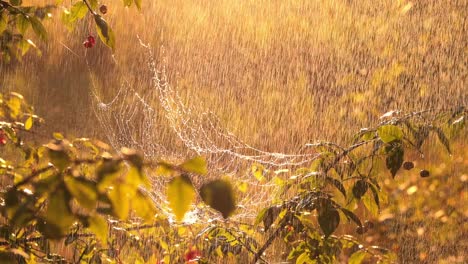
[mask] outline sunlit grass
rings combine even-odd
[[[49,43],[38,43],[44,52],[40,58],[32,52],[26,56],[21,64],[0,65],[0,90],[21,92],[46,120],[51,132],[60,130],[72,135],[106,137],[107,131],[100,129],[91,107],[91,91],[96,88],[104,98],[111,98],[117,91],[123,81],[128,81],[135,90],[143,94],[152,87],[145,50],[139,45],[137,35],[146,43],[151,43],[158,60],[166,59],[170,83],[177,88],[186,103],[195,109],[212,111],[220,117],[223,125],[249,144],[264,150],[294,153],[306,143],[321,140],[346,141],[358,128],[375,124],[382,113],[394,109],[409,111],[431,108],[441,108],[467,104],[466,75],[467,42],[465,1],[411,1],[399,0],[371,1],[344,1],[293,0],[281,1],[251,0],[245,1],[213,0],[195,1],[173,0],[143,0],[143,11],[121,7],[121,1],[106,1],[111,8],[105,18],[109,21],[117,35],[117,46],[115,54],[101,44],[92,49],[84,49],[82,43],[88,34],[95,34],[92,21],[81,21],[71,33],[55,21],[48,21],[47,26],[50,30]],[[173,150],[185,153],[186,149],[168,126],[161,109],[158,142]],[[407,174],[409,180],[397,179],[398,183],[408,187],[415,185],[417,177]],[[458,160],[444,163],[466,168],[466,155],[462,167]],[[441,175],[446,171],[432,164],[436,175]],[[419,199],[430,197],[426,189]],[[431,188],[428,182],[417,188]],[[60,9],[53,19],[60,20]],[[153,100],[153,107],[158,108],[158,100]],[[466,149],[466,143],[461,142],[459,148]],[[409,195],[408,188],[402,188]]]
[[[39,111],[52,123],[56,120],[67,125],[69,132],[77,134],[97,132],[89,105],[90,82],[88,69],[96,76],[98,88],[103,94],[113,95],[124,79],[129,80],[137,92],[150,88],[150,77],[146,64],[144,50],[139,46],[136,35],[153,46],[158,59],[166,57],[170,80],[192,104],[211,110],[218,114],[227,127],[249,143],[267,150],[293,152],[305,143],[319,139],[343,140],[355,129],[373,122],[382,112],[397,108],[408,110],[463,104],[467,99],[464,91],[466,68],[464,57],[466,53],[466,40],[462,21],[466,11],[460,9],[458,1],[415,2],[403,1],[361,1],[352,3],[343,1],[145,1],[142,12],[125,8],[115,2],[106,17],[117,34],[117,50],[113,59],[110,51],[101,45],[94,49],[85,50],[81,43],[88,33],[95,34],[92,21],[86,21],[76,26],[72,33],[58,23],[50,21],[51,37],[40,59],[30,54],[21,65],[8,71],[8,65],[2,68],[4,75],[2,89],[20,90],[39,107]],[[168,131],[168,141],[173,142]],[[161,45],[166,53],[161,54]]]

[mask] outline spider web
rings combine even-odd
[[[190,153],[204,156],[207,160],[210,173],[202,179],[193,179],[195,185],[214,178],[227,177],[236,182],[248,184],[248,192],[238,195],[239,212],[236,217],[243,218],[256,216],[258,206],[267,205],[274,198],[271,194],[278,185],[271,183],[261,183],[249,173],[241,171],[256,163],[261,165],[268,169],[291,168],[306,164],[318,157],[318,153],[310,153],[288,154],[264,151],[246,143],[222,126],[218,117],[211,111],[201,110],[185,105],[177,89],[169,84],[166,69],[166,62],[164,58],[159,68],[157,64],[150,46],[140,42],[147,52],[148,66],[151,76],[150,89],[137,89],[132,87],[128,81],[124,81],[120,88],[110,101],[104,102],[101,98],[95,84],[92,96],[94,101],[94,111],[112,147],[117,150],[126,147],[134,148],[142,152],[145,158],[154,159],[162,157],[171,157],[176,160],[184,158],[184,153],[175,153],[166,147],[159,137],[163,124],[157,121],[163,117],[170,129],[183,144]],[[150,192],[156,203],[165,202],[165,187],[168,180],[155,175],[151,178],[153,188]]]

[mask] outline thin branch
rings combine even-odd
[[[45,167],[37,170],[31,173],[30,175],[19,182],[15,184],[12,188],[13,189],[19,189],[17,188],[28,183],[34,179],[36,177],[42,173],[43,173],[49,170],[54,167],[51,165],[49,165]]]
[[[264,253],[277,237],[281,234],[281,230],[286,226],[286,223],[285,218],[283,218],[279,225],[279,226],[274,232],[267,240],[264,244],[258,251],[255,255],[252,263],[254,264],[258,262],[257,261],[261,259],[261,258]]]
[[[86,5],[88,9],[93,15],[97,15],[97,14],[92,8],[88,2],[87,0],[82,0]]]

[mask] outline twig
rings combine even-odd
[[[88,2],[87,0],[82,0],[86,5],[88,9],[93,15],[97,15],[97,14],[92,8]]]
[[[28,183],[36,177],[42,173],[43,173],[54,167],[51,165],[49,165],[45,167],[37,170],[31,173],[30,175],[19,182],[15,184],[12,188],[13,189],[17,189],[21,186]]]
[[[274,232],[267,240],[264,244],[258,251],[255,255],[252,263],[254,264],[258,262],[257,261],[261,259],[261,257],[264,253],[277,237],[281,234],[281,230],[286,226],[286,223],[285,218],[283,218],[279,225],[279,226]]]

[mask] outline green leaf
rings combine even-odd
[[[368,188],[369,187],[367,182],[363,180],[358,180],[355,184],[352,189],[353,194],[355,198],[359,199],[367,192]]]
[[[385,126],[380,126],[377,130],[378,135],[384,143],[388,143],[392,142],[396,140],[401,140],[403,137],[403,133],[400,127],[393,125],[383,125]]]
[[[88,9],[86,5],[83,1],[78,1],[71,7],[70,12],[71,21],[73,22],[79,19],[81,19],[85,17],[88,12]]]
[[[94,182],[82,177],[65,176],[65,183],[68,189],[72,195],[78,202],[82,206],[87,209],[91,210],[95,208],[97,203],[98,196],[96,186]]]
[[[96,0],[89,0],[89,3],[92,9],[96,9],[98,6],[98,1]]]
[[[144,193],[140,190],[138,190],[135,196],[132,200],[132,208],[135,212],[135,213],[146,221],[150,222],[155,219],[154,218],[157,212],[157,210],[155,206],[153,201]]]
[[[342,183],[338,180],[330,177],[326,177],[326,180],[331,183],[342,193],[345,198],[346,196],[346,191]]]
[[[10,218],[12,224],[17,227],[24,227],[30,224],[30,220],[31,221],[35,219],[35,212],[23,206],[19,206],[19,207],[12,208],[8,208],[8,211],[7,211],[9,215],[13,215]]]
[[[105,189],[112,185],[117,178],[118,178],[120,169],[122,168],[121,163],[120,161],[116,160],[105,160],[98,168],[96,173],[98,181],[97,185],[99,192],[104,192]]]
[[[451,154],[450,142],[449,141],[442,129],[437,127],[433,127],[435,128],[432,128],[436,133],[440,142],[443,144],[449,154]]]
[[[184,217],[186,212],[190,209],[190,205],[191,205],[195,197],[195,191],[191,181],[187,175],[182,175],[174,178],[169,182],[167,190],[167,198],[169,202],[169,205],[175,215],[177,221],[182,221]]]
[[[69,202],[70,202],[71,197],[66,188],[59,187],[54,193],[50,195],[45,217],[46,225],[54,225],[52,226],[47,226],[51,228],[56,228],[59,233],[58,236],[62,236],[66,234],[68,230],[75,220],[75,218],[72,213]]]
[[[368,254],[366,251],[362,250],[358,250],[352,254],[348,260],[348,264],[361,264],[362,262]]]
[[[62,149],[58,149],[56,150],[49,148],[48,154],[49,152],[49,158],[51,162],[55,167],[61,171],[65,170],[67,168],[71,161],[70,158],[66,152]]]
[[[141,10],[142,4],[142,0],[134,0],[134,2],[136,6],[139,10]]]
[[[123,0],[124,6],[127,7],[131,6],[132,2],[132,0]]]
[[[309,252],[305,251],[307,252],[303,252],[300,256],[299,254],[298,258],[297,258],[295,263],[298,264],[309,264],[316,263],[316,261],[311,259],[309,253]]]
[[[379,209],[373,198],[372,198],[370,194],[367,194],[363,196],[362,201],[367,209],[370,211],[373,216],[378,216],[379,212]]]
[[[32,128],[33,124],[33,117],[31,116],[25,121],[24,126],[25,130],[30,130]]]
[[[260,164],[256,163],[254,163],[251,168],[252,173],[257,180],[261,182],[265,180],[264,173],[265,168]]]
[[[62,175],[59,173],[55,173],[51,175],[45,175],[43,174],[39,176],[40,180],[36,181],[33,185],[33,186],[35,190],[35,194],[39,194],[39,195],[43,194],[47,194],[54,190],[62,181]]]
[[[395,145],[387,146],[386,149],[387,153],[386,162],[386,166],[389,171],[390,171],[393,178],[397,175],[396,174],[401,167],[404,161],[404,150],[401,144],[393,144]]]
[[[7,105],[10,111],[10,115],[13,119],[17,119],[19,116],[21,112],[22,99],[21,99],[17,97],[12,97],[7,101]]]
[[[159,161],[158,164],[154,173],[159,176],[173,176],[177,174],[178,173],[176,169],[175,169],[173,165],[163,161]]]
[[[355,222],[358,226],[362,226],[362,224],[359,218],[354,213],[349,210],[344,208],[340,208],[341,211],[345,214],[347,218]]]
[[[377,188],[372,184],[369,184],[371,190],[373,194],[373,197],[375,202],[378,207],[379,209],[380,207],[380,203],[379,192]]]
[[[332,208],[327,208],[327,209],[320,212],[319,211],[318,221],[321,229],[326,237],[330,235],[335,231],[338,226],[340,222],[340,218],[339,213],[336,209]]]
[[[220,180],[215,180],[203,185],[200,190],[201,196],[204,202],[214,209],[220,212],[224,218],[229,217],[234,211],[236,207],[235,199],[233,191],[231,184],[227,181],[219,179]]]
[[[7,12],[1,12],[0,15],[0,34],[4,32],[3,31],[7,28],[8,22],[8,17],[6,13]]]
[[[117,183],[119,184],[114,185],[112,189],[109,192],[108,196],[112,204],[112,210],[114,215],[120,219],[123,220],[127,219],[129,213],[130,207],[130,200],[135,192],[132,192],[132,188],[130,188],[126,185],[121,183]]]
[[[24,14],[20,14],[16,16],[16,25],[19,32],[23,35],[24,35],[30,24],[30,21],[27,16],[23,15]]]
[[[88,9],[86,5],[83,1],[77,1],[70,9],[70,10],[65,9],[62,15],[62,21],[66,26],[69,30],[72,30],[76,21],[85,17],[88,12]]]
[[[38,37],[44,41],[48,40],[47,39],[47,32],[43,25],[39,19],[35,17],[30,17],[29,21],[30,20],[33,30]]]
[[[429,135],[429,127],[427,126],[423,126],[413,133],[416,143],[415,143],[417,148],[420,149],[424,142],[427,138]]]
[[[18,6],[22,4],[22,0],[10,0],[11,5],[16,6]]]
[[[30,45],[24,38],[20,40],[18,44],[18,48],[20,49],[22,57],[23,56],[28,52],[28,51],[30,47]],[[30,130],[26,128],[26,122],[25,125],[25,129],[28,130]],[[28,118],[27,122],[29,120]]]
[[[126,176],[126,180],[127,184],[133,185],[135,188],[137,187],[144,182],[145,178],[142,170],[135,167],[136,166],[131,166],[128,171],[127,175]],[[149,187],[149,182],[146,182],[147,187]]]
[[[262,222],[269,208],[263,208],[258,214],[254,223],[256,225],[257,225],[261,222]]]
[[[374,138],[375,136],[375,131],[367,131],[367,132],[362,134],[361,137],[362,140],[364,141],[368,141]]]
[[[207,167],[206,162],[204,158],[200,156],[198,156],[194,158],[184,162],[180,166],[182,169],[188,172],[197,174],[204,175],[207,173]]]
[[[103,43],[109,47],[113,50],[115,49],[115,36],[112,30],[107,23],[100,15],[96,14],[94,16],[96,24],[97,31],[100,38],[103,42]]]
[[[107,245],[108,231],[108,225],[106,220],[102,217],[98,215],[91,215],[93,216],[89,216],[87,220],[88,220],[89,228],[104,245]]]

